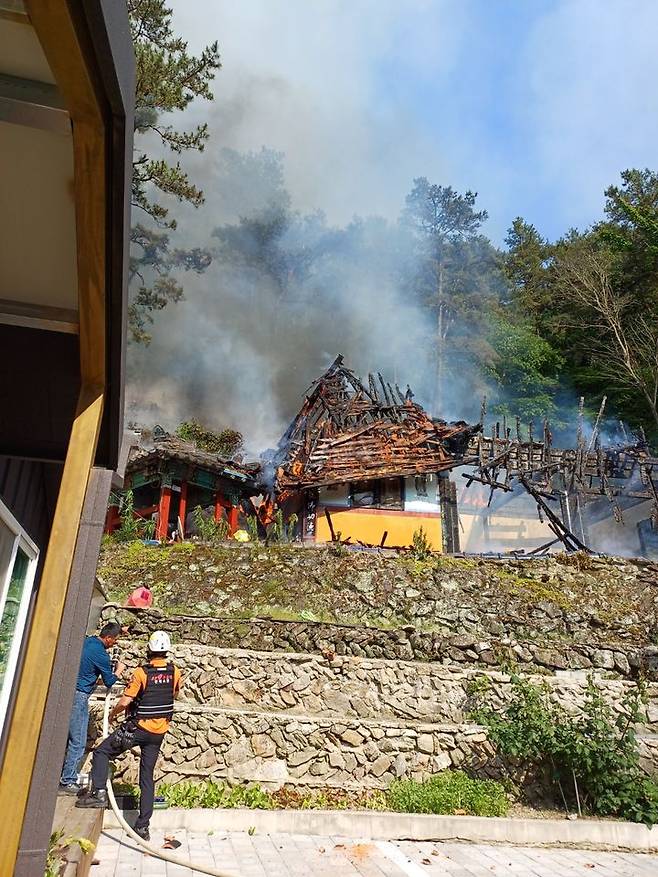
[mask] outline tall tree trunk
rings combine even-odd
[[[446,329],[445,322],[446,317],[443,297],[444,275],[443,263],[439,261],[438,272],[438,277],[437,296],[438,300],[437,321],[436,356],[436,369],[433,404],[432,409],[434,416],[441,416],[441,411],[443,403],[443,387],[445,363],[445,352],[444,345]]]

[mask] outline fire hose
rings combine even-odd
[[[191,860],[182,859],[152,845],[139,836],[130,826],[124,818],[117,804],[110,777],[108,777],[107,786],[107,792],[111,807],[120,825],[128,836],[151,855],[168,862],[194,871],[200,874],[212,875],[210,877],[238,877],[238,875],[201,864],[194,864]],[[105,697],[103,720],[103,737],[107,737],[109,729],[110,690]]]

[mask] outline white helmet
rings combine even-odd
[[[150,652],[168,652],[171,648],[171,641],[169,635],[165,631],[157,630],[152,633],[148,643],[148,648]]]

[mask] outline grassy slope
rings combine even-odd
[[[252,615],[384,626],[416,625],[425,629],[454,629],[483,615],[525,630],[530,637],[541,620],[545,638],[547,618],[554,620],[552,636],[565,637],[574,623],[586,622],[600,639],[636,638],[645,641],[655,639],[658,567],[644,563],[575,555],[520,562],[499,562],[434,556],[421,561],[408,554],[396,555],[338,552],[330,548],[302,549],[291,546],[209,545],[185,543],[165,548],[148,547],[138,543],[104,546],[98,574],[113,599],[122,601],[131,589],[142,583],[152,587],[157,607],[166,612],[247,617]]]

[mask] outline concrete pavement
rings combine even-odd
[[[402,841],[372,841],[323,836],[237,832],[197,832],[181,829],[169,831],[154,828],[151,841],[158,847],[162,846],[164,834],[172,834],[183,844],[173,854],[201,863],[214,865],[241,877],[490,877],[494,875],[513,875],[517,877],[652,877],[658,877],[658,855],[566,849],[546,849],[516,846]],[[105,829],[99,841],[95,856],[101,861],[91,869],[91,877],[187,877],[199,873],[143,855],[134,842],[119,829]]]

